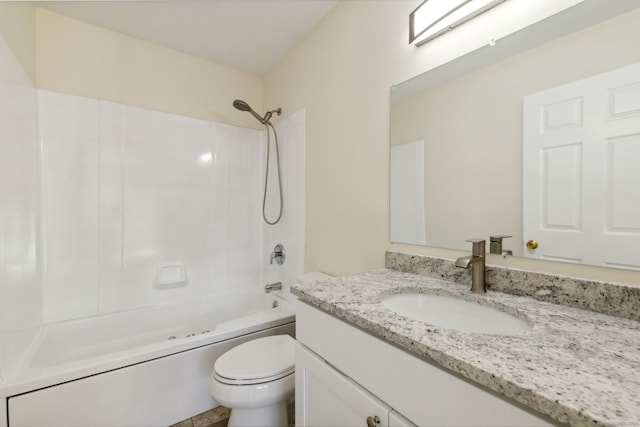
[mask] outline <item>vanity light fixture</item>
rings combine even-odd
[[[424,0],[410,15],[409,44],[420,45],[429,41],[445,33],[503,2],[507,0]]]

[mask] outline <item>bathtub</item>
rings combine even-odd
[[[243,292],[219,296],[211,299],[155,307],[45,325],[34,328],[0,334],[0,427],[37,426],[167,426],[217,406],[208,393],[209,376],[216,358],[232,347],[251,339],[274,334],[294,334],[295,316],[292,305],[274,293]]]

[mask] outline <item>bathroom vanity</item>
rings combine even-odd
[[[448,425],[506,426],[527,425],[620,425],[640,421],[640,380],[637,373],[640,368],[640,322],[532,299],[494,292],[472,296],[467,286],[432,278],[385,269],[295,287],[291,290],[299,299],[297,307],[296,392],[296,424],[306,426],[371,425],[375,426]],[[446,296],[500,311],[529,324],[529,331],[483,333],[436,326],[390,309],[382,303],[397,294]]]
[[[296,419],[301,426],[322,426],[367,425],[373,420],[380,420],[372,425],[396,427],[420,425],[513,426],[553,425],[550,421],[477,385],[408,353],[305,303],[297,306],[296,394]]]

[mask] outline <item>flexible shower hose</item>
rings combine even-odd
[[[262,212],[264,221],[270,225],[276,225],[280,220],[283,213],[283,199],[279,155],[278,136],[275,128],[268,120],[265,124],[267,132],[267,145],[266,168]],[[280,203],[279,214],[277,218],[273,222],[268,220],[266,214],[266,204],[269,170],[270,148],[271,144],[270,139],[270,127],[273,131],[275,141],[276,161],[278,181],[279,199]]]

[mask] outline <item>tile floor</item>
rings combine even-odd
[[[191,418],[182,421],[169,427],[226,427],[229,419],[230,409],[220,406],[213,409],[197,415]]]
[[[229,420],[230,409],[220,406],[175,424],[169,427],[226,427]],[[295,425],[295,405],[293,401],[288,403],[288,412],[289,426],[291,427]]]

